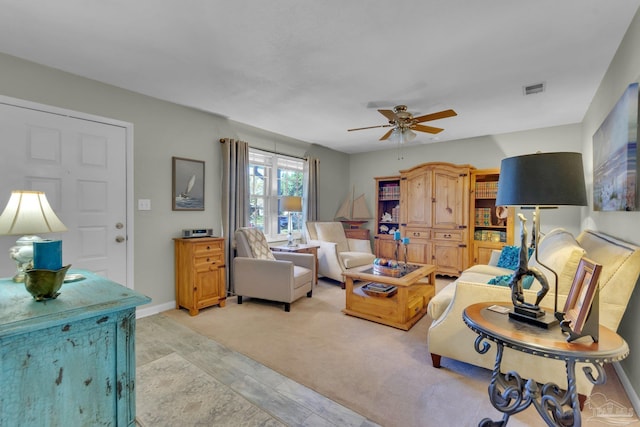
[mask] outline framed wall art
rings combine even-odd
[[[578,266],[564,309],[564,320],[568,321],[567,325],[575,335],[581,335],[591,307],[598,284],[599,276],[602,266],[586,258],[582,258]]]
[[[172,157],[172,209],[176,211],[200,211],[204,210],[204,184],[205,162],[197,160],[176,157]]]
[[[638,88],[638,83],[631,83],[602,124],[593,136],[593,189],[594,193],[593,204],[595,211],[640,211],[640,198],[638,192],[637,156],[638,114],[639,93]]]

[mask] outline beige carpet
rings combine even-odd
[[[490,377],[489,371],[444,358],[442,369],[433,369],[426,344],[426,335],[431,320],[427,315],[408,332],[345,315],[340,311],[344,306],[344,291],[334,284],[327,284],[321,280],[311,298],[303,298],[292,304],[290,313],[284,312],[282,305],[260,300],[246,299],[241,306],[231,297],[224,308],[214,307],[202,310],[198,316],[190,317],[186,310],[171,310],[162,314],[196,331],[271,368],[357,412],[382,426],[475,426],[483,418],[499,419],[501,415],[488,402],[487,387]],[[509,426],[543,425],[533,407],[511,418]],[[630,408],[628,400],[620,395],[621,388],[614,377],[607,387],[606,397]],[[590,423],[583,417],[583,425],[604,425]]]

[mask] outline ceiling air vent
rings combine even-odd
[[[545,84],[543,83],[536,83],[538,84],[533,84],[528,86],[524,86],[524,95],[530,95],[540,93],[544,91],[545,89]]]

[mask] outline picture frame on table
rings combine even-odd
[[[205,162],[197,160],[178,157],[172,157],[172,210],[177,211],[204,211],[204,188]]]
[[[564,309],[564,319],[568,326],[575,335],[581,335],[590,311],[598,285],[598,281],[602,266],[584,257],[580,260]]]

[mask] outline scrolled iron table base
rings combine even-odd
[[[506,426],[510,416],[521,412],[533,405],[541,417],[547,425],[560,427],[581,426],[581,416],[576,383],[576,362],[586,363],[582,370],[592,384],[604,384],[607,379],[603,364],[624,359],[628,354],[628,346],[624,340],[611,331],[606,330],[614,343],[604,350],[605,345],[595,344],[604,348],[593,351],[577,351],[557,346],[546,348],[531,345],[525,340],[514,338],[508,334],[511,320],[505,320],[506,316],[491,312],[486,309],[492,303],[479,303],[468,307],[463,314],[463,318],[468,327],[478,334],[474,344],[475,351],[483,355],[492,347],[490,341],[496,344],[496,358],[488,390],[491,404],[504,415],[501,420],[484,419],[480,421],[479,427],[502,427]],[[527,353],[564,360],[567,378],[567,390],[554,383],[541,384],[532,379],[526,379],[513,370],[503,374],[500,369],[505,346]],[[516,327],[522,336],[522,325]],[[557,334],[557,331],[550,331],[549,334]],[[537,337],[541,332],[535,331]]]

